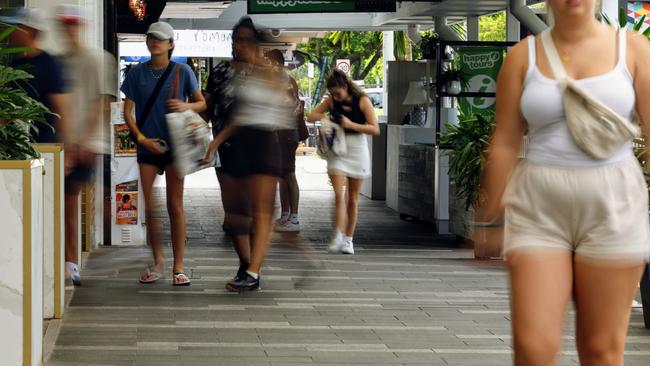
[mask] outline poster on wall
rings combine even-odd
[[[650,2],[632,1],[628,3],[627,13],[629,28],[633,29],[635,24],[637,24],[645,15],[644,24],[639,31],[643,32],[650,27]]]
[[[116,203],[116,225],[138,225],[138,180],[131,181],[122,183],[116,185],[115,201]]]
[[[131,136],[128,126],[125,124],[118,124],[114,126],[114,152],[115,156],[135,156],[137,151],[136,149],[136,145]]]
[[[124,114],[123,115],[124,102],[112,102],[114,103],[110,103],[110,113],[111,123],[112,125],[123,124],[125,123]]]
[[[475,92],[496,93],[496,88],[498,75],[504,59],[504,53],[502,48],[498,47],[492,47],[483,46],[479,47],[463,47],[458,50],[457,54],[459,57],[461,69],[466,77],[469,84],[465,92]],[[495,98],[483,97],[461,97],[459,103],[461,112],[466,115],[474,113],[490,113],[494,111],[495,105]]]

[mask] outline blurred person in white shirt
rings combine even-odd
[[[114,101],[116,96],[116,66],[113,56],[104,51],[94,50],[84,45],[82,39],[86,20],[80,7],[73,5],[62,5],[57,7],[55,17],[63,36],[66,50],[61,59],[64,65],[64,76],[71,95],[70,118],[68,132],[65,137],[66,172],[65,185],[65,232],[66,244],[65,253],[66,267],[75,285],[81,285],[81,280],[78,265],[77,251],[79,218],[77,212],[79,192],[92,181],[98,156],[110,152],[105,125],[109,119],[110,103]]]

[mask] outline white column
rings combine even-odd
[[[383,99],[383,103],[384,115],[388,117],[388,71],[388,62],[395,60],[394,53],[394,36],[392,31],[384,31],[383,34]]]
[[[520,23],[516,18],[510,11],[510,8],[507,8],[506,12],[507,14],[507,25],[506,40],[509,42],[518,42],[521,37],[521,27]]]
[[[480,33],[480,28],[479,17],[468,17],[467,20],[467,33],[468,41],[479,41]]]
[[[601,8],[599,11],[606,15],[614,23],[617,27],[619,23],[619,0],[601,0]]]

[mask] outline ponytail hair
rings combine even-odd
[[[360,99],[361,97],[366,95],[361,88],[348,77],[346,73],[338,69],[333,69],[327,79],[327,83],[326,85],[328,89],[335,88],[341,88],[346,87],[349,93],[353,95],[355,98]]]

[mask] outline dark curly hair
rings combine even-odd
[[[248,29],[254,34],[254,42],[259,43],[263,41],[262,33],[258,31],[253,22],[251,18],[247,16],[243,16],[245,17],[240,18],[237,24],[233,28],[232,33],[234,37],[238,30],[243,29]]]

